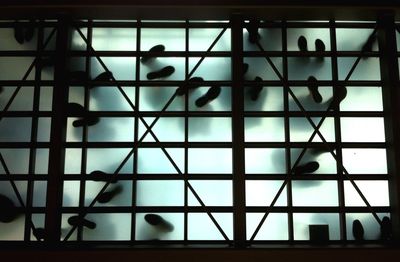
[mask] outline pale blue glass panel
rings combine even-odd
[[[122,118],[114,117],[101,117],[99,122],[95,125],[88,127],[88,142],[129,142],[134,141],[134,125],[135,119],[126,117]]]
[[[32,222],[36,229],[37,228],[44,228],[45,226],[45,214],[32,214]],[[33,229],[31,229],[31,233],[30,238],[31,241],[37,241],[38,239],[34,236],[33,231]]]
[[[223,29],[221,28],[203,28],[201,29],[193,28],[189,30],[189,51],[207,51],[208,49]],[[212,49],[211,51],[231,51],[231,34],[230,29],[227,29]]]
[[[34,184],[33,194],[32,205],[34,207],[45,207],[46,205],[47,186],[47,181],[35,181]]]
[[[336,181],[314,181],[292,181],[293,205],[296,206],[338,206],[338,187]]]
[[[51,118],[50,118],[44,117],[46,118],[38,118],[37,142],[49,142],[50,140],[51,122]]]
[[[0,151],[4,159],[8,169],[11,174],[28,174],[29,160],[29,149],[15,149],[1,148]],[[6,174],[6,172],[3,167],[4,166],[0,164],[0,174]]]
[[[79,206],[80,186],[80,182],[78,181],[64,181],[63,186],[63,206],[67,207],[76,206],[74,207]]]
[[[202,96],[205,95],[210,88],[209,86],[203,86],[205,87],[200,87],[191,92],[189,90],[189,97],[188,106],[190,111],[231,111],[231,88],[222,86],[220,95],[215,99],[211,101],[204,106],[200,108],[196,106],[195,101]]]
[[[139,98],[140,100],[139,105],[140,111],[161,111],[170,99],[175,93],[178,87],[168,86],[158,87],[160,86],[152,86],[148,87],[141,87],[139,93]],[[166,111],[180,111],[184,110],[185,98],[184,96],[181,97],[176,95],[173,101],[167,108]]]
[[[195,70],[192,77],[198,76],[196,77],[201,77],[205,80],[221,80],[219,81],[227,80],[231,80],[231,57],[206,57],[201,63],[199,67]],[[191,72],[201,58],[191,57],[189,60],[189,72]]]
[[[185,58],[179,57],[160,57],[152,60],[145,64],[141,63],[140,70],[140,79],[148,81],[147,75],[148,73],[158,71],[162,69],[167,66],[173,66],[175,70],[173,74],[169,76],[164,78],[159,78],[152,81],[177,80],[185,80]],[[129,70],[135,75],[135,68],[130,67]]]
[[[105,87],[96,87],[90,90],[90,99],[89,110],[92,111],[134,111],[135,105],[136,107],[135,100],[135,87],[121,87],[122,91],[125,93],[129,100],[126,99],[121,91],[116,87],[109,86]]]
[[[136,72],[136,57],[101,57],[101,59],[106,66],[108,70],[112,72],[113,76],[116,80],[135,80]],[[97,58],[92,58],[91,69],[91,74],[92,80],[100,74],[106,71],[104,67],[100,64]]]
[[[60,239],[63,241],[64,240],[66,236],[72,228],[72,227],[68,222],[68,218],[72,216],[76,216],[78,214],[64,214],[62,215],[61,226],[61,235]],[[76,241],[77,239],[77,231],[79,230],[75,230],[72,234],[68,239],[68,241]]]
[[[54,66],[52,66],[48,67],[42,68],[41,75],[41,80],[54,80]]]
[[[388,181],[379,181],[375,180],[373,181],[354,181],[354,182],[360,190],[371,206],[390,206],[389,195]],[[358,193],[353,185],[350,181],[344,181],[345,205],[348,206],[366,206],[366,204]]]
[[[307,118],[303,117],[294,117],[290,119],[290,141],[295,142],[307,142],[310,138],[314,130],[313,126],[309,122]],[[319,129],[319,131],[322,135],[326,141],[331,142],[335,141],[335,137],[334,120],[332,117],[326,117],[322,125]],[[313,138],[312,142],[322,142],[322,140],[318,133]],[[321,118],[317,117],[313,117],[312,120],[316,127],[317,126]]]
[[[245,111],[283,111],[284,107],[283,98],[283,87],[270,87],[264,86],[262,90],[259,95],[258,99],[255,101],[251,100],[250,94],[248,92],[250,88],[245,86],[245,90],[244,105]]]
[[[318,39],[322,40],[328,52],[331,49],[330,44],[330,32],[329,28],[290,28],[288,29],[287,30],[287,47],[288,51],[299,51],[298,44],[298,39],[300,36],[304,36],[307,40],[307,44],[309,52],[310,51],[316,51],[315,42]]]
[[[22,206],[17,196],[16,192],[13,188],[12,184],[8,181],[0,181],[0,190],[1,194],[5,196],[11,200],[16,207],[20,207]],[[27,185],[29,184],[25,181],[14,181],[14,185],[15,185],[18,192],[20,194],[23,205],[26,205]],[[2,223],[0,223],[0,224],[4,224]]]
[[[78,86],[73,86],[69,88],[68,101],[70,103],[77,103],[81,105],[84,105],[85,89],[84,87]]]
[[[387,168],[386,149],[365,149],[353,148],[345,149],[342,149],[343,163],[344,166],[349,173],[350,174],[387,174]]]
[[[53,87],[41,87],[40,89],[40,93],[39,110],[42,111],[51,111],[52,109],[52,101],[53,91]]]
[[[131,214],[115,213],[110,213],[106,214],[88,214],[85,218],[96,223],[96,229],[90,229],[83,226],[83,240],[130,240],[131,234]]]
[[[113,174],[132,149],[128,148],[117,148],[113,149],[107,148],[99,148],[95,149],[87,149],[87,162],[86,173],[91,173],[92,171],[99,170],[104,172]],[[119,173],[133,173],[133,153],[128,160],[123,166]]]
[[[285,153],[285,149],[273,149],[251,148],[245,148],[245,168],[246,174],[277,174],[286,172]]]
[[[231,142],[232,140],[231,119],[222,117],[194,117],[189,119],[189,142]]]
[[[263,57],[244,57],[244,63],[247,63],[249,66],[248,70],[244,77],[245,79],[250,81],[255,79],[256,76],[260,77],[264,80],[267,81],[276,80],[280,80],[279,76],[273,69],[272,65]],[[282,74],[282,59],[280,58],[274,57],[270,59],[272,60],[273,66],[275,66],[281,76]]]
[[[284,181],[270,181],[250,180],[246,180],[246,206],[270,206],[273,200],[276,196],[279,190],[283,186]],[[287,198],[286,185],[277,200],[274,206],[287,206]]]
[[[81,169],[81,153],[82,155],[81,149],[73,148],[69,148],[65,149],[65,162],[64,173],[67,174],[75,174],[80,173]]]
[[[324,213],[293,213],[294,235],[294,240],[310,240],[309,235],[309,225],[329,225],[329,240],[340,240],[340,231],[339,216],[338,214]]]
[[[306,164],[310,162],[314,161],[318,162],[319,168],[311,174],[337,174],[337,163],[335,159],[327,148],[323,148],[321,149],[307,149],[305,153],[302,157],[298,165],[298,166]],[[291,154],[292,168],[303,150],[303,149],[291,149]],[[314,183],[310,181],[310,186]],[[319,150],[324,150],[322,152]],[[335,155],[337,153],[334,151]]]
[[[254,240],[288,240],[288,218],[287,214],[281,213],[270,213],[267,217],[262,226],[258,232]],[[246,228],[247,240],[251,240],[250,239],[254,233],[256,228],[264,215],[264,213],[246,213]]]
[[[337,49],[339,51],[361,51],[363,46],[367,41],[370,36],[374,30],[375,29],[363,29],[359,28],[355,29],[349,29],[340,28],[336,29]],[[378,41],[376,40],[373,45],[372,51],[378,51]]]
[[[307,87],[295,86],[297,87],[290,87],[295,96],[303,108],[307,111],[326,111],[331,103],[333,94],[332,87],[325,86],[319,87],[318,91],[322,97],[322,103],[317,103],[315,102]],[[294,99],[292,95],[289,95],[289,110],[294,111],[301,111],[301,109]]]
[[[188,169],[189,173],[217,173],[232,174],[232,149],[220,148],[189,148],[188,153]]]
[[[7,111],[31,111],[33,108],[33,96],[34,88],[32,87],[21,87],[17,93],[10,106]],[[0,110],[4,110],[6,106],[9,102],[12,96],[16,90],[16,87],[9,87],[5,86],[7,87],[3,87],[3,91],[0,95]]]
[[[31,127],[32,119],[24,117],[13,118],[7,117],[3,117],[0,122],[0,142],[29,142],[31,138]]]
[[[318,80],[332,80],[332,75],[331,60],[329,57],[325,57],[323,63],[317,62],[309,62],[308,58],[298,57],[288,57],[288,66],[289,80],[307,80],[310,76],[314,76]]]
[[[20,215],[13,221],[9,223],[0,223],[0,241],[20,241],[24,240],[25,220],[25,215]]]
[[[354,235],[353,237],[352,229],[353,221],[357,219],[360,221],[364,229],[364,239],[367,240],[379,240],[380,238],[381,232],[379,223],[377,221],[371,213],[347,213],[346,216],[346,223],[347,239],[350,240],[354,240]],[[386,216],[390,218],[390,213],[377,213],[377,216],[381,219],[385,216]]]
[[[185,29],[178,29],[162,28],[158,29],[148,28],[142,28],[141,31],[141,47],[140,47],[142,51],[146,51],[150,50],[153,46],[161,44],[165,46],[165,51],[185,51]]]
[[[103,50],[108,51],[136,51],[136,29],[132,28],[93,28],[92,37],[92,44],[93,48],[97,51]]]
[[[35,174],[48,174],[49,155],[49,149],[36,149],[36,155],[35,170]]]
[[[188,239],[191,240],[226,240],[206,213],[188,213]],[[230,240],[233,236],[233,215],[230,213],[212,213],[212,214],[225,233]]]
[[[341,127],[341,132],[342,142],[385,142],[385,135],[384,120],[382,116],[382,118],[374,117],[365,117],[361,118],[351,117],[340,117]]]
[[[75,127],[73,126],[73,122],[79,119],[78,117],[74,117],[70,118],[71,117],[67,118],[67,124],[66,141],[69,142],[82,142],[83,136],[83,127]]]
[[[162,240],[183,240],[184,232],[184,218],[183,214],[177,213],[150,213],[155,214],[160,216],[166,221],[172,224],[173,228],[173,231],[168,231],[156,226],[151,225],[146,222],[144,218],[146,214],[142,213],[138,213],[136,216],[136,232],[135,240],[156,240],[154,239]]]
[[[14,33],[15,32],[14,28],[1,28],[0,31],[0,39],[2,39],[0,47],[1,52],[2,50],[12,51],[35,50],[37,47],[37,28],[35,28],[35,32],[32,39],[28,42],[26,42],[22,45],[20,44],[15,40]]]
[[[138,174],[150,174],[154,173],[171,174],[179,174],[178,169],[177,171],[171,161],[167,158],[166,154],[159,148],[138,148]],[[166,150],[177,166],[180,172],[184,172],[184,150],[180,148],[167,148]]]
[[[195,180],[191,180],[190,183],[194,190],[206,206],[233,206],[232,193],[232,181],[220,180],[209,180],[203,181]],[[200,204],[190,189],[188,189],[189,194],[188,199],[189,206],[200,206]]]
[[[117,187],[121,187],[121,192],[115,195],[110,201],[106,203],[102,203],[96,202],[95,206],[132,206],[132,181],[121,180],[116,184],[109,184],[105,192],[111,192]],[[86,185],[85,192],[85,206],[89,206],[93,200],[102,189],[106,182],[87,181],[85,185]]]
[[[177,180],[155,180],[149,181],[143,180],[145,181],[137,181],[137,191],[136,195],[137,201],[137,206],[184,206],[184,182]]]
[[[284,118],[270,117],[257,118],[255,117],[246,117],[245,120],[245,142],[285,142],[284,123]]]
[[[346,87],[347,91],[347,95],[345,99],[340,103],[340,110],[343,111],[383,111],[382,91],[382,87]]]
[[[34,60],[34,57],[7,57],[3,56],[1,59],[2,61],[0,64],[0,72],[2,72],[0,75],[0,80],[22,80],[27,71]],[[30,73],[26,80],[33,80],[35,75],[35,68],[33,68]]]
[[[381,79],[380,70],[379,57],[370,57],[367,59],[361,59],[357,65],[349,80],[375,80],[377,81]],[[339,80],[345,80],[357,58],[355,57],[338,57],[338,66]]]
[[[86,50],[86,43],[78,31],[79,30],[72,30],[72,34],[71,39],[72,39],[71,44],[71,49],[74,50]],[[81,33],[83,34],[86,39],[87,37],[87,28],[80,28]]]
[[[185,125],[184,127],[185,120],[184,118],[172,117],[160,117],[157,121],[155,125],[151,129],[151,130],[160,142],[180,142],[184,141],[184,135],[185,135],[184,131]],[[144,124],[140,119],[139,122],[139,138],[140,140],[147,129]],[[143,141],[146,142],[155,142],[156,140],[149,131]],[[149,128],[155,119],[154,117],[147,117],[143,119]]]
[[[282,50],[282,36],[281,29],[273,28],[259,28],[258,32],[260,36],[259,42],[265,51],[278,51]],[[248,34],[249,36],[247,29],[243,29],[243,49],[246,51],[261,51],[257,45],[255,44],[250,43],[248,39]]]

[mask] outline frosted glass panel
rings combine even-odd
[[[285,142],[284,123],[284,118],[278,118],[272,117],[268,118],[266,117],[262,118],[250,117],[246,117],[245,120],[245,142]]]
[[[355,29],[347,29],[339,28],[341,29],[336,29],[337,49],[339,51],[361,51],[363,46],[367,41],[370,36],[373,32],[373,29],[363,29],[359,28]],[[376,40],[373,45],[372,48],[373,51],[378,51],[378,41]]]
[[[330,46],[330,32],[328,28],[291,28],[287,29],[287,47],[289,51],[299,51],[298,43],[298,39],[300,36],[304,36],[307,40],[308,51],[316,51],[315,42],[318,39],[322,40],[325,46],[327,51],[329,51],[331,47]]]
[[[25,216],[23,215],[21,216],[20,216],[15,220],[10,223],[0,223],[0,241],[20,241],[24,240],[25,220]]]
[[[0,80],[22,80],[25,74],[34,60],[34,58],[32,57],[8,57],[4,56],[1,58],[2,62],[0,64],[0,72],[2,72],[0,75]],[[27,79],[28,80],[33,80],[34,78],[35,72],[35,68],[33,68]]]
[[[380,75],[380,71],[379,58],[377,57],[370,57],[367,59],[361,59],[351,76],[349,80],[379,80],[381,79]],[[344,80],[352,67],[357,58],[351,57],[338,57],[338,64],[339,80]]]
[[[375,117],[376,118],[359,118],[348,117],[340,119],[341,125],[341,134],[343,142],[385,142],[385,138],[384,119]]]
[[[81,172],[81,149],[71,148],[67,148],[65,151],[65,162],[64,173],[67,174],[76,174]]]
[[[344,166],[350,174],[386,174],[387,170],[386,149],[359,149],[342,149],[343,161]]]
[[[289,123],[290,121],[290,141],[295,142],[307,142],[310,138],[315,129],[312,126],[309,122],[307,118],[299,117],[294,118],[290,118]],[[334,119],[330,117],[326,117],[322,125],[319,129],[319,131],[322,135],[326,141],[331,142],[335,140],[334,123]],[[312,141],[313,142],[322,142],[322,140],[318,133],[317,133]],[[317,127],[321,118],[313,117],[312,120]]]
[[[354,235],[353,237],[352,229],[353,221],[357,219],[360,221],[363,227],[364,231],[364,239],[367,240],[379,240],[381,232],[380,230],[380,226],[379,224],[371,213],[365,213],[367,214],[359,213],[349,213],[347,214],[346,215],[346,219],[347,239],[350,240],[354,240]],[[388,213],[377,213],[378,217],[381,219],[385,216],[389,217],[390,219],[390,214]]]
[[[104,64],[105,64],[109,71],[111,71],[113,75],[116,80],[135,80],[136,64],[136,57],[101,57]],[[100,64],[97,58],[92,58],[91,69],[91,74],[92,78],[94,78],[105,71],[104,67]]]
[[[50,111],[52,107],[52,103],[53,89],[52,87],[41,87],[40,89],[40,93],[39,110],[42,111]]]
[[[189,118],[189,142],[232,142],[231,118],[213,117],[197,117],[195,118]]]
[[[156,81],[157,80],[184,80],[185,78],[185,58],[173,57],[160,57],[156,59],[149,62],[145,64],[141,63],[140,72],[140,79],[143,80],[149,80],[147,77],[148,73],[155,72],[161,70],[166,66],[170,66],[174,67],[174,71],[170,76],[162,77],[157,77]],[[132,71],[133,75],[135,73],[134,68],[128,68]]]
[[[46,205],[46,201],[47,185],[47,181],[35,181],[34,184],[33,195],[32,206],[37,207],[45,207]]]
[[[313,148],[311,149],[307,149],[305,153],[302,157],[298,165],[299,166],[306,165],[307,163],[316,161],[319,165],[318,169],[311,174],[337,174],[337,164],[335,159],[329,151],[325,148]],[[291,154],[292,168],[303,150],[303,149],[291,149]],[[314,182],[309,181],[311,186]],[[335,155],[337,153],[334,151]]]
[[[112,196],[108,202],[102,203],[96,202],[95,206],[131,206],[132,198],[132,181],[120,181],[116,184],[109,184],[107,188],[104,193],[107,193]],[[85,206],[89,206],[93,200],[101,190],[105,183],[106,182],[99,182],[87,181],[85,191]]]
[[[17,118],[3,117],[0,122],[0,142],[26,142],[30,141],[31,135],[31,124],[32,120],[31,118],[21,117]]]
[[[0,151],[4,159],[8,169],[11,174],[28,174],[29,160],[29,149],[13,149],[1,148]],[[0,174],[6,174],[6,172],[1,163],[0,166]]]
[[[260,77],[265,80],[280,80],[278,75],[277,75],[268,61],[263,57],[257,58],[259,57],[244,57],[244,63],[246,63],[249,65],[249,69],[245,75],[245,79],[249,80],[253,80],[256,76]],[[274,57],[275,58],[271,58],[273,65],[277,68],[281,75],[282,75],[282,60],[283,59]]]
[[[140,87],[139,97],[140,101],[139,106],[140,111],[161,111],[166,104],[169,100],[175,93],[178,87],[166,87]],[[184,110],[184,101],[185,103],[184,97],[175,97],[172,103],[168,107],[166,111],[180,111]]]
[[[184,203],[184,185],[183,181],[165,180],[157,180],[153,181],[137,181],[137,206],[182,206]]]
[[[189,110],[192,111],[231,111],[231,89],[232,88],[228,87],[221,86],[221,92],[217,98],[213,100],[208,102],[205,106],[201,107],[197,107],[195,101],[201,97],[206,94],[210,87],[200,87],[190,93],[189,98]]]
[[[165,51],[185,51],[185,29],[170,29],[162,28],[158,29],[142,28],[141,31],[141,47],[140,47],[142,51],[147,51],[151,49],[155,45],[161,44],[165,46]]]
[[[92,111],[133,111],[132,107],[123,95],[121,91],[116,87],[110,86],[104,87],[98,86],[90,90],[90,99],[89,110]],[[122,89],[128,97],[131,103],[135,106],[135,87],[122,87]]]
[[[232,181],[222,181],[208,180],[204,181],[192,180],[191,179],[190,184],[203,202],[207,206],[233,206],[232,197]],[[188,202],[190,206],[200,206],[200,204],[189,188],[188,191],[189,193]]]
[[[138,173],[143,174],[159,173],[166,174],[170,173],[173,174],[179,174],[178,170],[176,170],[174,166],[163,151],[159,148],[138,148]],[[177,166],[180,172],[184,172],[184,150],[180,148],[168,148],[166,150]]]
[[[307,80],[309,76],[314,76],[318,80],[332,80],[331,63],[331,59],[326,57],[323,63],[311,63],[304,58],[300,57],[296,58],[294,57],[288,57],[288,66],[289,80]]]
[[[309,225],[329,225],[329,240],[340,240],[340,235],[339,214],[332,214],[328,213],[324,214],[318,213],[293,213],[294,233],[294,240],[309,240]]]
[[[249,87],[245,87],[245,91],[244,104],[245,111],[283,111],[283,87],[270,87],[264,86],[262,90],[259,95],[258,99],[255,101],[251,100],[251,97],[249,93]]]
[[[80,182],[76,181],[64,181],[63,190],[63,206],[77,206],[79,205],[80,187]]]
[[[8,110],[9,111],[31,111],[33,107],[33,96],[34,88],[32,87],[24,87],[20,88],[12,102]],[[7,87],[3,87],[2,91],[0,94],[0,110],[4,110],[6,105],[8,104],[12,96],[16,90],[16,87],[9,87],[5,86]]]
[[[218,148],[189,148],[188,153],[188,157],[189,161],[188,166],[189,173],[223,173],[228,174],[232,173],[232,149]]]
[[[371,206],[389,206],[390,202],[389,201],[388,181],[354,181]],[[345,203],[346,206],[366,206],[366,204],[356,190],[350,181],[344,181]]]
[[[151,130],[155,135],[159,141],[163,142],[176,141],[184,141],[184,118],[168,117],[160,117],[154,126]],[[142,121],[138,119],[139,123],[139,140],[143,135],[147,129]],[[156,141],[150,132],[146,134],[146,136],[143,141],[146,142],[154,142]],[[143,119],[149,127],[156,118],[149,118],[147,117]]]
[[[87,166],[86,171],[88,174],[95,170],[99,170],[108,173],[114,173],[115,171],[126,157],[131,150],[130,148],[110,149],[98,148],[100,149],[87,149]],[[133,157],[132,155],[124,165],[119,173],[133,173]]]
[[[48,172],[48,167],[49,153],[49,149],[37,149],[36,152],[35,172],[35,174],[47,174]]]
[[[50,140],[51,121],[51,118],[39,118],[38,121],[37,140],[39,142],[49,142]]]
[[[246,180],[246,206],[270,206],[273,200],[276,196],[284,181],[270,181],[250,180]],[[287,200],[286,185],[274,206],[287,206]]]
[[[2,195],[6,197],[17,207],[21,207],[22,206],[17,196],[16,192],[9,181],[0,181],[0,191]],[[21,199],[24,205],[26,205],[27,185],[29,184],[25,181],[14,181],[15,186],[21,197]],[[2,224],[1,221],[0,224]]]
[[[257,174],[270,173],[268,174],[284,173],[286,172],[285,153],[285,149],[272,149],[250,148],[245,148],[245,170],[248,175],[252,173]]]
[[[14,34],[15,31],[14,28],[1,28],[0,31],[0,38],[2,39],[2,43],[0,47],[0,51],[7,50],[19,51],[26,50],[35,50],[37,47],[37,35],[36,33],[34,34],[32,39],[28,42],[26,42],[22,45],[18,43],[15,39]]]
[[[296,206],[338,206],[338,191],[337,182],[333,181],[312,181],[292,181],[293,193],[293,205]]]
[[[86,44],[85,42],[78,31],[73,29],[71,39],[72,37],[71,45],[71,49],[74,50],[86,50]],[[81,33],[83,34],[86,39],[87,37],[87,29],[85,28],[80,28]]]
[[[148,223],[146,221],[144,218],[146,214],[138,213],[136,216],[136,240],[183,240],[184,230],[184,218],[183,214],[175,213],[150,213],[161,216],[165,221],[169,223],[173,226],[173,230],[171,231],[166,230],[160,226],[155,226]]]
[[[270,213],[264,222],[262,226],[256,235],[255,240],[288,240],[288,219],[287,214],[279,213]],[[251,238],[256,228],[264,215],[263,213],[246,213],[246,225],[247,241]]]
[[[211,45],[223,29],[217,28],[206,28],[202,29],[189,29],[189,51],[206,51]],[[230,29],[227,29],[218,41],[211,51],[231,51],[231,34]]]
[[[131,214],[109,213],[111,214],[88,214],[85,218],[96,223],[96,229],[90,229],[83,226],[83,240],[129,240],[131,236]]]
[[[259,28],[258,32],[260,36],[259,42],[265,51],[278,51],[282,50],[282,36],[281,29],[273,28]],[[257,45],[250,43],[248,39],[248,34],[247,28],[242,31],[244,32],[243,37],[243,47],[245,51],[260,51],[259,47]]]
[[[195,77],[201,77],[205,80],[231,80],[231,57],[206,57],[201,63],[192,76]],[[193,70],[193,69],[201,58],[190,57],[189,60],[189,71]]]
[[[224,240],[223,236],[206,213],[189,213],[188,218],[188,240]],[[212,214],[222,228],[225,233],[231,240],[233,236],[233,218],[232,214],[228,213],[212,213]]]
[[[92,45],[95,50],[100,51],[106,51],[110,50],[115,51],[136,51],[136,29],[126,28],[93,28],[92,37]]]
[[[295,96],[300,103],[303,108],[307,111],[326,111],[328,108],[331,102],[333,94],[332,87],[322,86],[318,88],[318,92],[322,97],[322,103],[316,103],[313,98],[308,88],[309,87],[304,87],[298,86],[300,87],[290,87]],[[291,95],[289,95],[289,111],[301,111],[300,107],[297,104]]]
[[[347,95],[345,99],[340,103],[340,107],[341,111],[383,111],[382,91],[382,87],[346,87],[347,91]]]

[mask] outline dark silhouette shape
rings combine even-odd
[[[174,226],[169,222],[164,219],[159,215],[155,214],[146,214],[144,217],[145,221],[149,224],[157,227],[164,231],[171,232],[174,230]]]
[[[214,86],[210,87],[206,94],[205,94],[197,99],[195,102],[196,106],[198,107],[202,107],[211,101],[218,97],[221,91],[221,87],[219,86]]]
[[[35,28],[33,25],[34,25],[34,20],[30,20],[29,24],[26,26],[25,31],[25,41],[29,42],[30,41],[33,39]]]
[[[161,52],[165,51],[165,46],[160,44],[160,45],[153,46],[149,51],[142,56],[141,61],[142,63],[146,63],[152,59],[156,58],[157,56],[153,53]]]
[[[313,76],[310,76],[307,81],[308,81],[308,86],[307,86],[309,90],[311,95],[312,95],[313,99],[316,103],[321,103],[322,101],[322,97],[320,93],[319,94],[318,85],[317,79]]]
[[[77,215],[76,216],[72,216],[68,218],[68,223],[72,226],[84,226],[90,229],[95,229],[96,227],[96,223],[86,219]]]
[[[122,186],[119,185],[113,189],[109,191],[104,192],[101,194],[99,196],[97,200],[100,203],[107,203],[113,199],[116,195],[122,192]]]
[[[364,229],[361,223],[358,219],[357,219],[353,221],[352,230],[353,235],[356,241],[359,242],[364,240]]]
[[[5,223],[9,223],[13,221],[17,218],[18,214],[17,208],[16,207],[12,200],[8,198],[8,197],[1,194],[0,195],[0,222]]]
[[[308,51],[307,45],[307,41],[305,37],[304,36],[300,36],[298,39],[298,46],[300,51],[304,52]]]
[[[262,78],[257,76],[254,80],[256,82],[255,86],[250,87],[249,91],[251,100],[254,101],[256,101],[258,99],[259,95],[263,88],[263,84],[262,83],[263,79]]]
[[[112,72],[107,71],[109,72],[104,72],[99,74],[96,78],[93,79],[93,81],[109,81],[113,80],[113,76]]]
[[[331,103],[330,107],[333,109],[334,109],[337,107],[339,107],[340,103],[346,98],[347,94],[347,88],[344,86],[336,86]]]
[[[76,103],[68,103],[67,109],[68,113],[69,116],[82,117],[79,119],[74,121],[73,124],[74,127],[89,126],[91,126],[97,124],[100,120],[99,118],[94,116],[90,116],[88,111],[83,107],[80,105]]]
[[[294,174],[298,175],[308,173],[312,173],[318,170],[319,168],[319,163],[315,161],[311,161],[303,165],[298,165],[300,166],[295,167],[294,172]]]
[[[386,240],[390,240],[392,237],[392,225],[391,221],[389,217],[386,216],[382,219],[380,228],[381,234],[380,238],[385,241]]]
[[[14,31],[14,37],[16,41],[20,44],[24,44],[24,42],[28,42],[32,39],[34,35],[35,27],[33,26],[34,20],[30,20],[29,24],[26,26],[25,26],[20,22],[17,20],[16,22],[15,20]]]
[[[115,183],[119,180],[117,180],[117,176],[112,174],[111,175],[101,171],[97,170],[90,173],[90,179],[94,181],[105,182]]]
[[[246,74],[249,68],[249,64],[247,63],[243,63],[243,75]]]
[[[261,37],[259,33],[258,32],[260,24],[260,21],[256,19],[251,19],[248,24],[247,27],[248,33],[249,31],[248,39],[250,43],[254,44],[257,42],[258,42]]]
[[[41,60],[38,60],[38,62],[41,68],[51,67],[55,65],[55,57],[53,56],[49,56],[47,57],[43,57],[39,59]]]
[[[150,80],[167,77],[171,75],[175,72],[175,68],[172,66],[167,66],[157,71],[154,71],[147,74],[147,78]]]
[[[84,71],[73,71],[68,73],[68,78],[69,76],[70,81],[75,81],[86,82],[88,79],[89,81],[87,73]]]
[[[316,51],[319,52],[324,52],[326,49],[325,45],[322,40],[318,39],[316,39],[315,43]],[[316,59],[321,62],[324,60],[324,57],[322,56],[320,56]]]
[[[42,240],[45,239],[46,233],[45,229],[43,228],[35,228],[37,229],[33,230],[33,234],[38,240]]]
[[[197,88],[201,86],[202,86],[202,82],[204,82],[204,79],[201,77],[193,77],[183,83],[176,91],[176,93],[178,96],[182,96],[186,94],[188,90]]]
[[[361,52],[362,50],[362,58],[365,59],[369,57],[364,53],[368,52],[372,52],[372,49],[373,45],[377,38],[376,34],[372,33],[362,47]]]
[[[329,225],[309,225],[309,233],[310,241],[314,244],[326,244],[329,240]]]

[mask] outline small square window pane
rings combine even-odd
[[[255,117],[246,117],[245,120],[245,142],[285,142],[284,122],[284,118],[270,117],[265,117],[261,118]]]
[[[251,148],[245,148],[245,166],[246,174],[282,174],[286,172],[285,149],[273,149]]]
[[[182,206],[184,203],[184,185],[183,181],[167,180],[161,180],[149,181],[146,180],[142,181],[137,181],[137,193],[136,197],[137,201],[137,206]]]

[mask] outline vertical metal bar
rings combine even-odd
[[[184,104],[185,104],[185,135],[184,158],[184,171],[183,175],[189,180],[188,171],[188,157],[189,143],[188,139],[189,133],[188,134],[189,128],[189,119],[188,115],[189,109],[189,96],[188,92],[185,96]],[[184,190],[184,240],[185,244],[188,243],[188,220],[189,216],[188,211],[188,204],[189,190],[187,185],[185,183]],[[185,24],[185,79],[189,79],[189,39],[190,29],[189,31],[190,24],[188,19]]]
[[[245,199],[245,174],[244,151],[245,147],[244,138],[244,107],[243,72],[243,20],[241,14],[233,14],[231,18],[231,40],[232,62],[232,121],[233,167],[233,187],[234,233],[234,239],[235,247],[244,247],[246,238]]]
[[[396,242],[400,240],[400,180],[398,172],[400,171],[400,123],[398,120],[400,113],[400,97],[399,82],[398,61],[396,48],[396,33],[394,17],[394,13],[386,13],[379,16],[378,21],[378,40],[380,52],[380,65],[382,85],[384,113],[385,117],[385,134],[388,145],[387,152],[387,165],[389,185],[390,202],[392,210],[392,228]]]
[[[47,190],[47,197],[45,225],[46,233],[45,241],[50,245],[59,243],[61,232],[61,212],[63,189],[63,183],[62,179],[64,170],[65,151],[63,147],[63,143],[66,133],[66,120],[65,106],[67,102],[68,86],[66,76],[66,68],[68,59],[66,55],[69,45],[69,19],[62,17],[57,22],[56,57],[56,61],[54,75],[55,82],[53,95],[52,108],[52,118],[50,139],[51,143],[49,154],[49,176]]]

